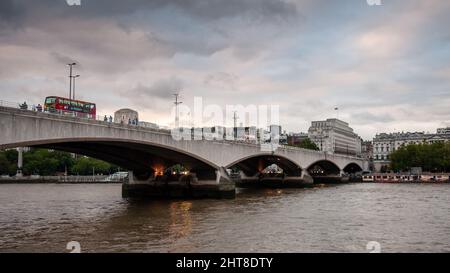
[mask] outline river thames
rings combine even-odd
[[[305,189],[273,190],[240,190],[235,200],[168,200],[146,201],[129,200],[121,198],[121,184],[69,185],[45,184],[41,185],[0,185],[0,252],[69,252],[65,247],[70,240],[80,242],[82,252],[368,252],[365,247],[370,240],[380,243],[382,252],[450,252],[450,184],[427,185],[423,184],[350,184]]]

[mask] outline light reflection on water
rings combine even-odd
[[[66,252],[65,245],[70,241],[79,241],[83,252],[366,252],[366,244],[370,241],[379,241],[384,252],[450,252],[450,185],[351,184],[308,189],[292,189],[240,190],[235,200],[122,200],[120,185],[0,185],[0,252]]]

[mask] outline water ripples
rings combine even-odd
[[[65,245],[70,241],[80,241],[83,252],[368,252],[365,248],[368,241],[379,241],[384,252],[450,252],[450,185],[351,184],[308,189],[259,190],[240,190],[235,200],[167,200],[149,201],[127,200],[122,198],[120,185],[0,185],[0,252],[66,252]]]

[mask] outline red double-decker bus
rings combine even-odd
[[[94,103],[87,102],[76,100],[69,100],[71,99],[55,96],[46,97],[44,105],[44,111],[52,113],[56,113],[92,119],[96,119],[96,104]]]

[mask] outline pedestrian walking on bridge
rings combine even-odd
[[[23,110],[28,110],[28,106],[25,101],[24,103],[20,105],[20,109]]]

